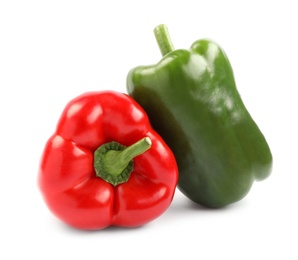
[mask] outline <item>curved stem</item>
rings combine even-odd
[[[123,151],[119,152],[119,159],[123,160],[122,161],[127,163],[134,158],[139,155],[143,153],[148,150],[151,146],[152,143],[150,138],[148,137],[146,137],[126,148]]]
[[[168,53],[174,51],[175,49],[173,45],[167,28],[166,25],[162,24],[160,25],[158,25],[154,30],[155,37],[159,46],[162,56],[164,56]]]
[[[94,153],[94,168],[97,176],[114,185],[115,186],[128,180],[131,172],[133,171],[133,159],[137,156],[145,152],[151,147],[152,143],[151,139],[148,137],[146,137],[128,147],[123,146],[116,142],[112,142],[104,144],[97,149]]]

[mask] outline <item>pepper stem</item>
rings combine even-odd
[[[166,25],[162,24],[160,25],[158,25],[154,30],[155,37],[157,41],[159,48],[161,52],[162,56],[164,56],[168,53],[174,51],[175,49],[172,43],[168,30]]]
[[[133,171],[133,159],[137,156],[145,152],[150,148],[152,143],[150,137],[146,137],[128,147],[126,147],[116,142],[112,142],[105,144],[101,146],[95,151],[94,156],[94,168],[96,172],[96,176],[100,177],[115,186],[128,180],[131,172]]]

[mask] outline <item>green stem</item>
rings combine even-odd
[[[117,156],[120,162],[121,160],[123,163],[127,163],[134,158],[139,155],[143,153],[148,150],[151,146],[151,139],[148,137],[146,137],[144,138],[130,146],[126,148],[122,151],[117,154],[114,159],[116,159]],[[115,151],[111,151],[109,152],[113,152]]]
[[[101,146],[95,151],[94,156],[94,167],[97,176],[114,185],[115,186],[128,180],[131,172],[133,171],[133,159],[137,156],[145,152],[150,148],[152,143],[150,137],[146,137],[128,147],[123,146],[116,142],[112,142],[105,144]]]
[[[162,56],[164,56],[168,53],[174,51],[175,49],[173,45],[167,28],[166,25],[162,24],[160,25],[158,25],[154,30],[155,37],[157,41],[159,48],[161,52]]]

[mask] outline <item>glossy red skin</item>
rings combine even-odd
[[[39,169],[39,186],[46,203],[51,211],[59,218],[67,224],[77,228],[91,230],[102,229],[111,225],[126,227],[135,227],[143,225],[160,216],[170,205],[173,198],[178,178],[177,164],[171,151],[162,139],[152,128],[145,112],[132,98],[125,94],[111,91],[102,91],[86,93],[74,99],[68,103],[59,120],[56,131],[46,144]],[[134,169],[127,182],[114,186],[95,175],[95,171],[93,167],[93,153],[100,146],[108,142],[115,141],[123,145],[128,146],[136,142],[146,136],[151,137],[152,145],[150,149],[134,159]]]

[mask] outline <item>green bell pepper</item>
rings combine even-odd
[[[247,110],[237,90],[231,65],[223,49],[213,41],[203,39],[194,42],[189,50],[179,49],[174,51],[166,26],[161,25],[155,28],[155,36],[163,56],[162,60],[155,65],[147,66],[139,66],[131,70],[127,77],[127,91],[144,109],[147,113],[155,130],[161,135],[173,151],[179,167],[179,178],[178,187],[180,191],[193,201],[203,206],[216,208],[225,206],[240,200],[246,196],[255,180],[262,180],[270,175],[272,167],[272,155],[269,147],[262,133]]]

